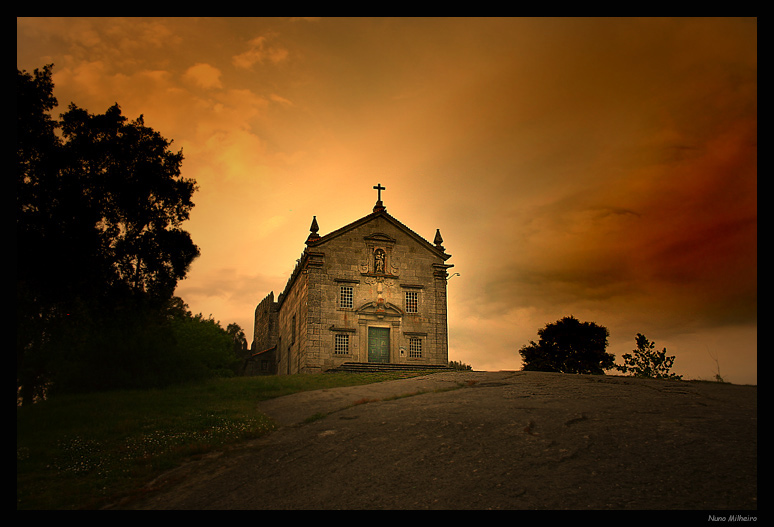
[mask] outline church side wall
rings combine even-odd
[[[280,302],[278,317],[277,373],[281,375],[298,373],[302,368],[302,351],[308,340],[306,336],[307,325],[306,320],[308,310],[307,305],[307,275],[302,271],[296,278],[289,290],[285,292]]]

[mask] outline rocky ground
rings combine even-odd
[[[371,385],[300,393],[259,404],[281,427],[265,438],[194,461],[162,476],[147,488],[143,496],[116,504],[115,509],[468,509],[757,511],[757,387],[703,382],[663,381],[625,377],[569,375],[534,372],[452,372]]]

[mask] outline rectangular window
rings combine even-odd
[[[405,291],[405,308],[407,313],[418,313],[418,292],[414,291]]]
[[[335,339],[334,354],[339,355],[349,354],[349,334],[336,334]]]
[[[415,338],[413,337],[409,339],[409,358],[422,358],[422,340],[419,338]]]
[[[353,308],[353,288],[350,286],[340,286],[340,308]]]

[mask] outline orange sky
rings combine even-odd
[[[674,370],[688,378],[713,378],[718,358],[722,376],[734,383],[757,383],[757,19],[228,19],[218,18],[146,19],[18,18],[17,23],[17,68],[29,71],[54,62],[55,93],[62,112],[71,101],[95,114],[117,102],[130,120],[140,116],[184,153],[183,175],[196,179],[200,187],[187,228],[203,253],[177,291],[194,312],[242,325],[251,340],[253,308],[270,291],[280,293],[302,250],[314,214],[323,235],[371,212],[380,182],[387,211],[430,241],[439,227],[457,275],[449,281],[450,358],[487,370],[521,368],[518,348],[537,338],[537,329],[568,315],[608,327],[611,351],[617,358],[633,349],[638,331],[677,357]]]

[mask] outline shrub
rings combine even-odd
[[[642,334],[638,333],[635,340],[637,347],[632,353],[623,354],[624,364],[621,366],[616,365],[616,369],[624,373],[632,373],[633,376],[638,377],[665,379],[680,379],[683,377],[670,372],[675,360],[675,356],[666,356],[666,348],[660,351],[655,349],[655,343],[651,342]]]

